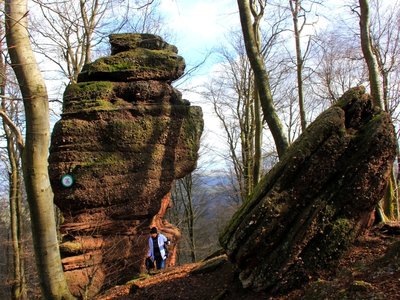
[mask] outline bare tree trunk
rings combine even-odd
[[[9,178],[10,216],[11,214],[11,235],[13,250],[13,263],[14,279],[12,287],[12,294],[11,292],[12,299],[27,299],[27,294],[24,270],[24,253],[22,245],[22,226],[21,221],[22,215],[21,204],[22,206],[20,187],[20,181],[19,170],[16,153],[15,152],[16,150],[13,144],[13,140],[9,130],[5,127],[7,142],[8,155],[11,167]]]
[[[57,238],[53,205],[53,196],[49,180],[47,165],[49,140],[50,136],[48,98],[46,88],[31,47],[27,27],[27,0],[7,0],[5,4],[6,16],[6,35],[9,52],[13,68],[19,83],[24,102],[26,121],[26,139],[22,162],[26,189],[31,216],[33,240],[38,271],[41,283],[43,299],[74,299],[68,288],[63,272]]]
[[[86,64],[90,63],[91,59],[91,47],[93,34],[96,24],[96,20],[97,12],[99,8],[99,2],[100,1],[96,0],[91,3],[91,8],[92,14],[88,14],[86,9],[87,1],[85,0],[80,0],[80,6],[81,16],[83,21],[84,27],[84,33],[85,31],[84,39],[85,41],[83,47],[82,45],[84,59],[84,63]],[[79,74],[76,74],[76,78],[77,76]]]
[[[254,151],[253,174],[253,190],[258,183],[260,179],[261,175],[262,161],[262,123],[260,106],[260,102],[258,92],[254,92],[254,121],[255,125],[254,138]]]
[[[3,127],[7,144],[7,150],[9,165],[9,191],[10,217],[11,237],[13,252],[13,280],[11,294],[11,299],[27,299],[26,288],[26,283],[24,271],[24,253],[22,243],[22,207],[21,183],[20,164],[15,136],[20,137],[20,132],[13,133],[8,126],[6,120],[11,121],[11,118],[2,118],[3,122]],[[5,116],[6,112],[5,93],[7,80],[6,65],[3,59],[4,55],[1,55],[0,60],[0,83],[1,109]],[[0,40],[0,51],[3,54],[3,42]],[[3,27],[1,31],[3,33]]]
[[[18,215],[18,221],[19,241],[18,239],[19,247],[19,254],[20,258],[19,266],[21,277],[20,285],[21,287],[20,299],[28,299],[27,294],[28,288],[26,278],[25,268],[25,264],[26,258],[24,248],[24,236],[25,238],[23,227],[23,212],[22,208],[23,204],[22,192],[21,188],[22,178],[21,169],[18,169],[17,173],[18,187],[17,193]]]
[[[180,187],[184,189],[184,192],[182,194],[182,198],[185,211],[186,226],[187,226],[189,242],[191,262],[196,262],[197,257],[196,254],[195,238],[194,229],[195,217],[194,206],[192,196],[192,175],[190,174],[181,179],[182,186]]]
[[[9,192],[10,214],[11,236],[13,252],[13,281],[11,293],[11,298],[15,300],[18,299],[27,299],[27,291],[24,268],[24,252],[22,242],[22,207],[21,180],[22,177],[20,173],[19,160],[14,136],[3,118],[3,126],[7,143],[7,148],[8,160],[10,165],[9,174]],[[4,97],[2,98],[1,104],[1,108],[4,112],[6,108]],[[5,85],[2,84],[1,91],[1,95],[4,96],[4,95]],[[6,77],[2,77],[3,80]]]
[[[298,14],[301,7],[300,0],[296,0],[294,1],[290,0],[289,2],[291,10],[293,21],[295,39],[296,57],[296,70],[297,76],[298,94],[298,98],[300,114],[301,126],[303,132],[307,126],[304,104],[303,82],[303,78],[302,74],[303,68],[304,63],[300,43],[300,36],[301,30],[299,29],[298,18]]]
[[[364,57],[368,67],[370,87],[372,97],[375,106],[379,106],[383,110],[388,111],[387,99],[387,81],[383,70],[379,71],[379,68],[377,54],[379,53],[374,53],[370,33],[369,8],[369,0],[359,0],[360,8],[360,28],[361,44]],[[393,170],[391,175],[388,179],[387,190],[378,208],[380,217],[384,223],[389,220],[398,218],[395,207],[398,205],[398,200],[395,191],[397,191],[397,185]],[[382,74],[384,79],[384,87],[385,91],[383,95],[382,91],[382,87],[380,79],[380,74]],[[384,68],[381,63],[381,68]]]
[[[250,0],[237,0],[239,11],[241,24],[246,48],[246,52],[255,76],[255,82],[259,92],[260,101],[264,116],[273,136],[279,157],[283,157],[282,156],[288,147],[288,142],[280,120],[275,109],[269,84],[269,77],[267,72],[261,55],[257,48],[257,44],[252,25],[251,17]]]
[[[243,184],[241,190],[241,197],[244,201],[251,192],[253,185],[253,178],[252,174],[253,168],[253,158],[254,148],[253,138],[251,132],[252,131],[251,127],[253,122],[252,117],[252,105],[250,88],[247,89],[242,96],[242,101],[238,101],[236,108],[239,116],[241,110],[243,115],[239,118],[240,128],[241,154],[241,164],[238,169],[242,170]],[[241,105],[242,109],[239,109]]]
[[[10,213],[10,217],[11,237],[13,253],[13,281],[11,291],[11,295],[12,299],[19,299],[22,292],[21,279],[20,259],[22,259],[19,254],[20,254],[19,247],[20,246],[19,241],[20,236],[18,230],[18,213],[16,193],[15,194],[16,188],[15,172],[11,171],[9,175],[9,189],[10,189],[9,193]]]
[[[398,186],[394,167],[388,183],[387,191],[383,200],[382,207],[383,211],[379,213],[384,221],[387,216],[388,220],[399,220],[399,203]],[[386,68],[384,63],[385,59],[382,55],[382,52],[379,45],[375,45],[373,48],[373,53],[375,58],[376,58],[380,74],[382,78],[382,101],[384,106],[384,110],[389,113],[392,114],[390,110],[389,103],[389,69],[393,67]],[[398,38],[394,37],[394,43],[398,42]],[[395,61],[392,58],[391,61]],[[385,217],[381,216],[385,215]],[[399,156],[399,150],[398,153]]]
[[[374,54],[373,54],[369,28],[370,24],[369,19],[369,5],[368,0],[359,0],[360,8],[360,27],[361,45],[364,58],[367,64],[368,68],[370,87],[371,93],[375,106],[379,106],[383,110],[384,108],[381,85],[379,75],[377,60]]]
[[[253,180],[252,182],[251,193],[258,183],[260,179],[261,175],[262,161],[262,141],[263,127],[261,113],[259,90],[256,83],[254,73],[253,71],[253,80],[254,115],[253,119],[254,125],[254,152],[253,165],[252,176]],[[253,32],[256,39],[255,42],[256,42],[257,52],[261,55],[261,48],[260,25],[260,21],[263,16],[264,12],[264,8],[262,5],[258,14],[254,9],[252,13],[254,18],[253,27]]]

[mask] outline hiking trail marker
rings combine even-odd
[[[73,177],[71,176],[73,175],[68,174],[61,176],[61,182],[64,187],[71,187],[73,185],[74,181]]]

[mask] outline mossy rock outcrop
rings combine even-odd
[[[111,34],[109,38],[111,46],[111,55],[114,55],[120,52],[123,52],[133,50],[137,48],[144,48],[152,50],[166,50],[174,53],[178,53],[178,49],[173,45],[171,45],[166,42],[160,37],[156,35],[152,34]]]
[[[240,280],[245,287],[277,293],[282,293],[300,286],[309,280],[318,268],[331,268],[365,227],[376,205],[383,197],[391,170],[396,151],[396,141],[394,128],[391,122],[390,115],[372,106],[370,96],[365,94],[363,86],[346,92],[336,105],[323,112],[291,146],[281,160],[260,182],[255,191],[234,216],[219,239],[229,258],[238,266]]]
[[[64,92],[63,105],[63,111],[64,115],[68,113],[80,112],[94,110],[110,110],[123,108],[135,108],[136,104],[162,104],[185,105],[189,104],[188,100],[183,100],[180,92],[172,87],[169,83],[155,80],[124,82],[96,81],[83,82],[69,85]]]
[[[123,34],[110,36],[113,50],[111,56],[99,59],[85,67],[79,77],[79,83],[69,85],[64,92],[63,112],[61,120],[55,124],[52,136],[49,161],[49,171],[55,202],[62,212],[64,221],[60,229],[62,237],[61,250],[63,266],[70,289],[76,297],[86,292],[91,297],[103,289],[125,281],[143,271],[146,254],[149,226],[156,226],[173,241],[168,264],[173,265],[175,257],[175,246],[181,236],[179,230],[163,218],[170,201],[170,193],[174,180],[181,178],[193,171],[196,166],[203,123],[201,107],[190,106],[189,101],[182,99],[181,93],[171,86],[171,82],[183,74],[184,61],[177,53],[176,47],[170,45],[157,36],[145,34]],[[67,174],[73,177],[73,184],[65,186],[61,180]]]
[[[149,80],[157,80],[170,82],[177,79],[182,76],[185,68],[185,62],[183,58],[176,53],[175,48],[164,45],[159,46],[161,43],[153,43],[152,40],[162,41],[160,37],[148,38],[148,35],[133,35],[134,38],[125,44],[122,43],[123,38],[129,38],[129,35],[124,35],[117,39],[118,35],[114,35],[114,50],[110,56],[100,58],[93,62],[84,66],[81,73],[78,76],[78,82],[83,82],[97,80],[122,82],[126,81]]]

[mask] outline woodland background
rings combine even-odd
[[[206,124],[197,170],[190,175],[176,182],[173,194],[173,205],[166,218],[181,229],[183,234],[179,250],[178,264],[183,264],[200,260],[218,248],[218,234],[234,212],[252,192],[259,180],[278,160],[285,143],[280,143],[273,125],[275,116],[268,116],[255,73],[250,62],[246,44],[252,43],[265,68],[270,90],[267,101],[271,102],[281,125],[279,135],[289,146],[319,113],[334,103],[348,88],[363,84],[370,88],[371,70],[366,63],[366,55],[362,48],[360,31],[361,1],[369,5],[369,46],[374,57],[381,94],[379,98],[381,107],[391,114],[398,137],[400,89],[399,83],[400,69],[399,59],[400,17],[399,2],[386,0],[354,1],[304,0],[286,1],[282,0],[264,1],[244,1],[250,5],[253,40],[242,34],[243,29],[239,22],[240,14],[235,2],[230,0],[229,17],[238,20],[230,25],[219,44],[188,58],[186,75],[174,84],[193,104],[203,106]],[[46,81],[51,125],[60,117],[63,91],[69,82],[75,82],[83,65],[110,52],[107,47],[109,34],[119,32],[153,33],[162,36],[168,43],[179,45],[175,39],[180,35],[172,31],[164,15],[161,0],[99,0],[51,1],[33,0],[28,2],[30,12],[22,17],[30,20],[27,30],[40,71]],[[11,67],[12,54],[8,51],[14,47],[6,35],[6,19],[10,17],[9,10],[12,3],[25,1],[1,1],[0,43],[1,57],[0,61],[1,83],[0,88],[2,125],[1,129],[0,206],[0,299],[22,299],[28,295],[40,295],[39,278],[35,264],[29,211],[21,160],[29,122],[19,85]],[[382,219],[398,219],[397,191],[394,187],[390,204],[382,207]],[[188,1],[176,0],[172,3],[178,7]],[[394,183],[398,182],[396,165],[393,175]],[[61,219],[54,207],[57,223]],[[7,23],[8,30],[15,28]]]

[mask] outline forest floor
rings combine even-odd
[[[120,300],[137,299],[159,299],[163,300],[176,299],[201,300],[205,299],[212,300],[245,300],[268,299],[273,300],[306,299],[383,299],[391,300],[400,299],[400,222],[387,225],[375,227],[359,237],[355,244],[338,263],[336,269],[332,271],[322,270],[311,282],[304,285],[302,289],[296,290],[287,295],[271,296],[261,292],[256,292],[243,289],[235,274],[234,266],[222,255],[215,257],[204,262],[184,265],[167,269],[162,272],[151,275],[146,274],[123,285],[114,287],[97,297],[96,300],[107,300],[116,299]]]

